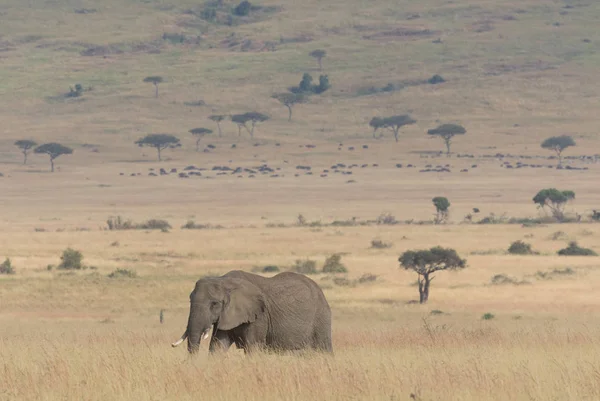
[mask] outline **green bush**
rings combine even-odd
[[[292,271],[303,274],[314,274],[318,273],[316,266],[316,262],[312,260],[307,259],[305,260],[296,260],[294,265],[291,268]]]
[[[341,254],[337,253],[330,256],[326,259],[322,269],[323,273],[345,273],[349,271],[341,262]]]
[[[4,262],[1,264],[0,265],[0,274],[6,274],[8,275],[15,274],[15,271],[9,258],[6,258]]]
[[[108,275],[109,278],[118,278],[122,277],[127,278],[134,278],[138,277],[137,273],[135,271],[127,269],[117,269]]]
[[[72,248],[68,248],[63,251],[61,258],[61,262],[58,266],[58,269],[69,270],[80,270],[84,268],[83,263],[82,265],[83,256],[81,252]]]
[[[531,245],[520,240],[519,240],[512,242],[508,249],[508,253],[518,255],[531,255],[536,253],[531,249]]]
[[[597,256],[597,254],[593,249],[579,247],[576,241],[572,241],[567,248],[562,249],[557,252],[559,256]]]
[[[378,238],[371,240],[371,248],[378,249],[384,249],[392,247],[392,244],[388,242],[385,242],[380,239],[376,239]]]
[[[482,315],[482,320],[491,320],[495,318],[495,315],[491,313],[484,313],[486,314]]]

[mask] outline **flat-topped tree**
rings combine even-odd
[[[444,141],[446,146],[447,152],[447,156],[451,155],[450,154],[450,150],[452,138],[456,135],[461,135],[466,133],[466,130],[463,126],[455,124],[443,124],[435,128],[427,130],[428,135],[436,136],[441,137]]]
[[[179,139],[173,135],[167,134],[149,134],[144,137],[134,142],[139,146],[142,147],[144,146],[153,147],[157,150],[158,160],[161,161],[161,151],[170,148],[176,148],[181,146]]]
[[[200,150],[199,149],[199,144],[202,138],[207,135],[212,133],[213,131],[209,129],[205,128],[196,128],[189,130],[189,132],[196,137],[196,151]]]
[[[248,132],[253,139],[254,130],[257,123],[267,121],[270,117],[264,114],[257,112],[246,112],[248,113],[232,115],[231,119],[234,123],[238,124],[239,134],[241,136],[241,127],[244,127]],[[251,123],[251,128],[248,127],[247,123]]]
[[[562,154],[563,150],[569,147],[577,145],[571,136],[566,135],[557,136],[548,138],[542,142],[541,146],[542,148],[552,150],[556,152],[559,159],[558,167],[562,166]]]
[[[145,78],[144,78],[143,82],[150,83],[152,83],[155,87],[155,96],[157,99],[158,95],[158,85],[164,81],[162,77],[160,76],[149,76]]]
[[[208,118],[213,121],[216,122],[218,129],[219,135],[221,138],[222,134],[221,128],[220,126],[220,122],[224,120],[227,117],[224,115],[212,115],[208,117]]]
[[[412,119],[410,116],[405,114],[406,115],[397,115],[389,117],[384,118],[382,127],[390,129],[393,132],[396,142],[398,142],[398,137],[399,131],[403,126],[412,124],[416,123],[416,120]]]
[[[373,129],[373,138],[377,138],[376,135],[377,130],[380,128],[384,127],[384,118],[378,117],[374,117],[370,120],[369,124]],[[380,135],[379,139],[381,137]]]
[[[321,49],[317,49],[310,52],[309,55],[317,60],[319,67],[319,71],[323,70],[322,69],[322,60],[326,55],[326,51]]]
[[[419,300],[421,304],[428,302],[430,284],[435,277],[431,275],[437,271],[448,270],[458,270],[466,267],[466,260],[460,258],[456,251],[450,248],[443,248],[438,246],[427,249],[414,251],[410,250],[403,253],[398,260],[402,268],[415,271],[418,275],[418,282],[420,299]]]
[[[34,153],[39,154],[45,154],[49,155],[50,159],[51,167],[51,172],[54,172],[54,160],[60,156],[73,153],[73,149],[58,143],[47,143],[39,146],[35,148]]]
[[[545,210],[546,206],[550,210],[552,214],[558,221],[562,221],[564,218],[564,209],[567,203],[575,198],[575,193],[570,190],[561,191],[555,188],[548,188],[539,191],[533,199],[533,202],[538,205],[538,208]]]
[[[24,156],[24,159],[23,164],[25,165],[27,162],[28,152],[38,144],[34,141],[30,140],[18,140],[13,144],[16,146],[20,149]]]
[[[306,96],[302,93],[290,93],[284,92],[286,93],[279,93],[272,95],[272,98],[276,99],[283,105],[288,108],[289,114],[288,121],[291,121],[292,115],[292,109],[294,105],[306,102]]]

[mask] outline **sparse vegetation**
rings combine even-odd
[[[18,140],[13,144],[16,146],[20,149],[24,156],[23,164],[26,165],[27,163],[27,158],[30,150],[36,146],[38,144],[34,141],[30,140]]]
[[[532,255],[537,253],[532,250],[531,244],[529,244],[524,242],[520,240],[518,240],[511,243],[508,249],[508,253],[510,254],[519,255]]]
[[[0,274],[11,275],[15,274],[15,270],[10,259],[6,257],[5,261],[0,264]]]
[[[303,260],[297,259],[291,269],[291,271],[307,275],[314,274],[318,273],[316,261],[308,259]]]
[[[557,252],[558,255],[563,256],[599,256],[594,250],[587,248],[580,247],[576,241],[571,241],[567,247],[562,249]]]
[[[50,142],[52,143],[47,143],[39,146],[35,148],[34,153],[39,154],[46,154],[49,156],[51,165],[51,172],[54,172],[54,160],[62,155],[67,155],[73,153],[73,149],[58,143]]]
[[[137,272],[133,270],[128,269],[124,269],[118,268],[112,272],[107,276],[110,278],[137,278],[138,276]]]
[[[422,304],[427,302],[429,297],[430,283],[436,277],[431,274],[439,271],[448,270],[458,270],[466,267],[466,260],[460,258],[456,251],[450,248],[443,248],[438,246],[428,249],[413,251],[405,251],[399,258],[400,266],[405,269],[414,271],[418,274],[419,302]]]
[[[144,146],[156,148],[157,152],[158,160],[161,161],[161,152],[166,149],[171,149],[176,148],[181,146],[180,141],[177,137],[169,134],[149,134],[144,137],[139,139],[135,143],[140,147],[144,147]]]
[[[348,271],[347,267],[342,263],[341,264],[341,259],[342,255],[338,253],[335,253],[326,258],[322,270],[323,273],[347,273]]]
[[[386,242],[378,238],[374,238],[376,239],[371,240],[371,248],[378,249],[385,249],[390,248],[392,247],[392,243],[388,242]]]
[[[120,216],[115,216],[117,217],[112,217],[107,220],[107,224],[108,230],[128,230],[143,229],[150,230],[154,229],[161,230],[167,230],[172,228],[168,221],[160,219],[151,219],[145,222],[141,223],[135,223],[130,220],[125,220]]]

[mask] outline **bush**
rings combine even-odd
[[[355,283],[345,277],[335,277],[333,278],[333,282],[335,285],[342,286],[352,286],[352,288],[355,284]]]
[[[266,265],[259,270],[264,273],[279,272],[280,270],[278,266],[274,265]]]
[[[495,315],[491,313],[484,313],[486,314],[482,315],[482,320],[491,320],[495,318]]]
[[[166,230],[172,228],[170,224],[165,220],[155,219],[151,219],[144,223],[142,223],[137,225],[137,228],[142,229],[153,229]]]
[[[121,216],[116,216],[118,217],[110,218],[107,221],[107,225],[109,230],[121,230],[132,229],[134,228],[134,224],[129,220],[126,221],[121,218]]]
[[[252,6],[250,2],[246,0],[245,0],[240,3],[234,8],[233,13],[237,16],[246,16],[250,13]]]
[[[529,282],[525,281],[520,281],[514,278],[508,276],[504,274],[495,274],[491,279],[491,284],[494,285],[516,285],[529,284]]]
[[[307,259],[305,260],[296,260],[294,265],[291,268],[292,271],[303,274],[317,274],[318,272],[316,266],[316,262],[312,260]]]
[[[142,229],[156,229],[160,230],[165,231],[173,227],[165,220],[157,219],[151,219],[143,223],[134,223],[130,220],[123,220],[120,215],[116,217],[107,219],[107,225],[109,230],[119,230]]]
[[[597,254],[593,249],[579,247],[576,241],[572,241],[567,248],[562,249],[557,252],[559,256],[597,256]]]
[[[0,265],[0,274],[6,274],[8,275],[15,274],[15,271],[13,267],[12,266],[11,260],[8,258],[6,258],[4,262],[1,264]]]
[[[429,84],[435,84],[444,83],[445,81],[445,79],[441,76],[437,74],[435,75],[433,75],[428,81]]]
[[[118,278],[122,277],[127,278],[134,278],[138,277],[137,273],[135,271],[127,269],[117,269],[108,275],[109,278]]]
[[[358,278],[357,282],[360,284],[371,282],[373,282],[377,280],[378,276],[370,273],[365,273],[367,274],[363,274],[360,278]]]
[[[387,212],[384,212],[378,216],[376,220],[376,224],[381,225],[393,225],[398,224],[398,222],[395,217],[391,213]]]
[[[531,249],[531,245],[520,240],[519,240],[512,242],[508,249],[508,253],[518,255],[528,255],[537,254]]]
[[[349,271],[341,262],[341,254],[337,253],[330,256],[326,259],[322,269],[323,273],[345,273]]]
[[[77,250],[71,248],[67,248],[63,253],[61,257],[61,262],[58,266],[58,269],[71,270],[80,270],[84,268],[82,262],[83,256],[81,252]]]
[[[378,238],[371,240],[371,248],[378,249],[382,249],[391,248],[392,246],[392,244],[388,242],[385,242],[380,239],[376,239]]]

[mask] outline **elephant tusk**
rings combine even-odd
[[[170,345],[172,345],[172,347],[176,347],[180,345],[187,337],[187,329],[186,331],[182,336],[180,339]]]
[[[205,330],[202,334],[202,339],[205,340],[208,338],[210,329]]]

